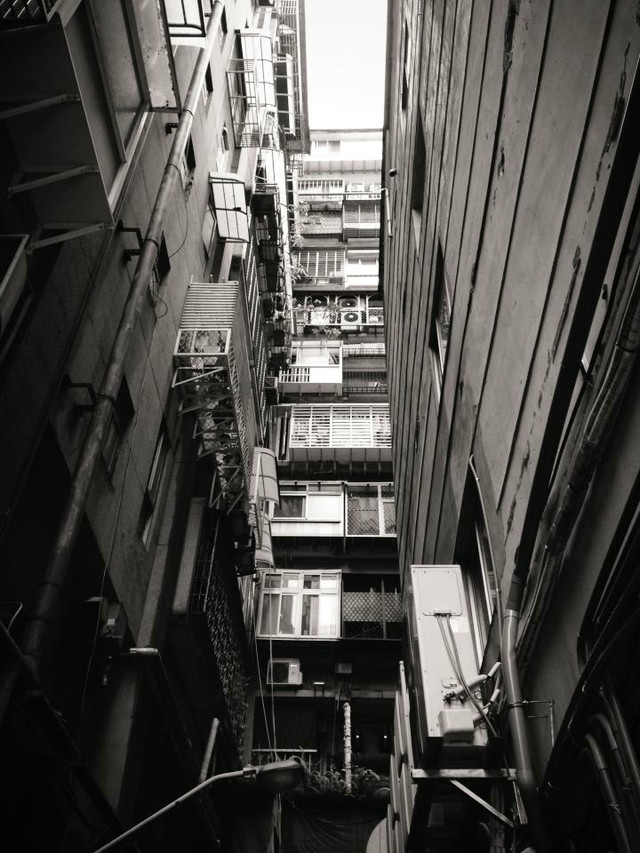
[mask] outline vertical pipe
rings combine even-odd
[[[69,495],[45,573],[35,603],[25,627],[23,645],[25,660],[38,678],[42,679],[43,661],[53,643],[63,615],[64,597],[70,562],[84,516],[85,509],[106,432],[112,418],[118,392],[124,373],[124,363],[131,344],[139,315],[146,296],[149,278],[156,260],[163,230],[176,180],[180,174],[180,162],[187,145],[205,74],[214,44],[223,7],[220,0],[216,0],[207,28],[206,42],[198,57],[150,218],[130,289],[114,341],[104,378],[73,476]]]
[[[352,790],[352,764],[351,741],[351,711],[350,702],[345,701],[343,708],[344,716],[344,759],[345,781],[346,793],[350,794]]]
[[[612,825],[620,850],[624,853],[633,853],[626,830],[625,823],[620,805],[617,801],[615,790],[611,781],[608,766],[595,738],[590,734],[586,734],[585,739],[588,750],[598,774],[599,781],[608,807],[607,812],[610,816]]]
[[[516,660],[516,643],[519,619],[518,610],[508,608],[504,614],[503,630],[502,666],[508,704],[510,729],[517,774],[517,781],[524,800],[528,818],[538,847],[538,853],[545,853],[548,849],[547,833],[540,807],[534,771],[530,754],[524,707]]]

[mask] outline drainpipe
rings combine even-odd
[[[518,583],[511,590],[503,620],[503,631],[501,657],[508,707],[510,730],[517,773],[517,780],[525,805],[528,819],[537,847],[538,853],[545,853],[548,849],[547,834],[538,796],[536,781],[530,754],[524,707],[517,667],[516,648],[522,587]]]
[[[344,718],[344,759],[345,781],[346,793],[349,794],[352,792],[352,765],[351,742],[351,711],[350,702],[346,701],[343,706]]]
[[[626,830],[620,804],[617,800],[615,790],[609,773],[609,769],[603,754],[596,740],[592,734],[586,734],[585,739],[588,752],[597,771],[599,780],[606,802],[609,807],[608,811],[618,843],[619,849],[624,853],[633,853]]]
[[[125,359],[131,345],[136,324],[145,299],[149,281],[156,259],[175,184],[180,174],[180,162],[186,147],[223,9],[221,0],[215,0],[206,30],[206,41],[197,60],[158,191],[127,299],[113,345],[106,372],[76,466],[61,523],[37,597],[24,631],[23,646],[26,661],[41,682],[45,657],[52,645],[62,619],[65,589],[68,579],[70,561],[83,519],[85,509],[107,428],[113,416],[117,396],[124,372]]]

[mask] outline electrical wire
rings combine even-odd
[[[259,689],[264,721],[268,747],[272,754],[274,754],[274,750],[272,745],[269,728],[269,724],[264,697],[259,652],[257,640],[257,628],[255,618],[255,608],[252,608],[252,622],[256,659],[256,665],[258,676]]]
[[[169,260],[170,259],[177,255],[183,248],[187,240],[189,233],[189,211],[186,197],[183,192],[183,200],[186,218],[185,231],[184,237],[180,245],[175,251],[168,255]]]
[[[272,672],[270,696],[271,696],[271,711],[272,723],[273,745],[273,756],[274,760],[277,760],[277,740],[276,727],[275,712],[274,689],[274,685],[273,672]],[[269,660],[270,658],[272,669],[273,667],[273,651],[272,638],[270,634],[269,639]]]

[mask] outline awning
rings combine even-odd
[[[271,449],[263,447],[254,447],[251,486],[251,499],[255,504],[260,499],[269,501],[279,505],[280,501],[276,456]]]
[[[213,204],[215,210],[219,235],[221,239],[233,242],[249,243],[249,230],[244,181],[235,174],[231,173],[210,173],[209,178]]]

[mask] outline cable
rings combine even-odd
[[[463,687],[468,697],[485,723],[488,729],[494,737],[498,736],[495,728],[471,691],[464,677],[458,653],[454,634],[450,622],[450,614],[435,614],[447,655],[456,676]],[[446,618],[451,638],[452,645],[450,648],[445,632],[443,621]]]
[[[183,191],[183,200],[186,217],[186,224],[184,237],[179,247],[172,253],[168,255],[169,260],[179,253],[183,248],[185,244],[189,234],[189,213],[187,201]]]
[[[273,738],[273,757],[276,762],[277,760],[277,741],[276,726],[275,713],[274,690],[274,685],[273,672],[270,685],[271,703],[272,728]],[[273,654],[272,637],[270,634],[269,639],[269,656],[271,663],[272,668],[273,666]]]
[[[264,698],[259,653],[257,641],[257,629],[255,619],[255,608],[252,608],[252,619],[253,633],[256,657],[259,688],[265,726],[265,730],[269,749],[273,754],[273,748],[269,731],[269,726]]]

